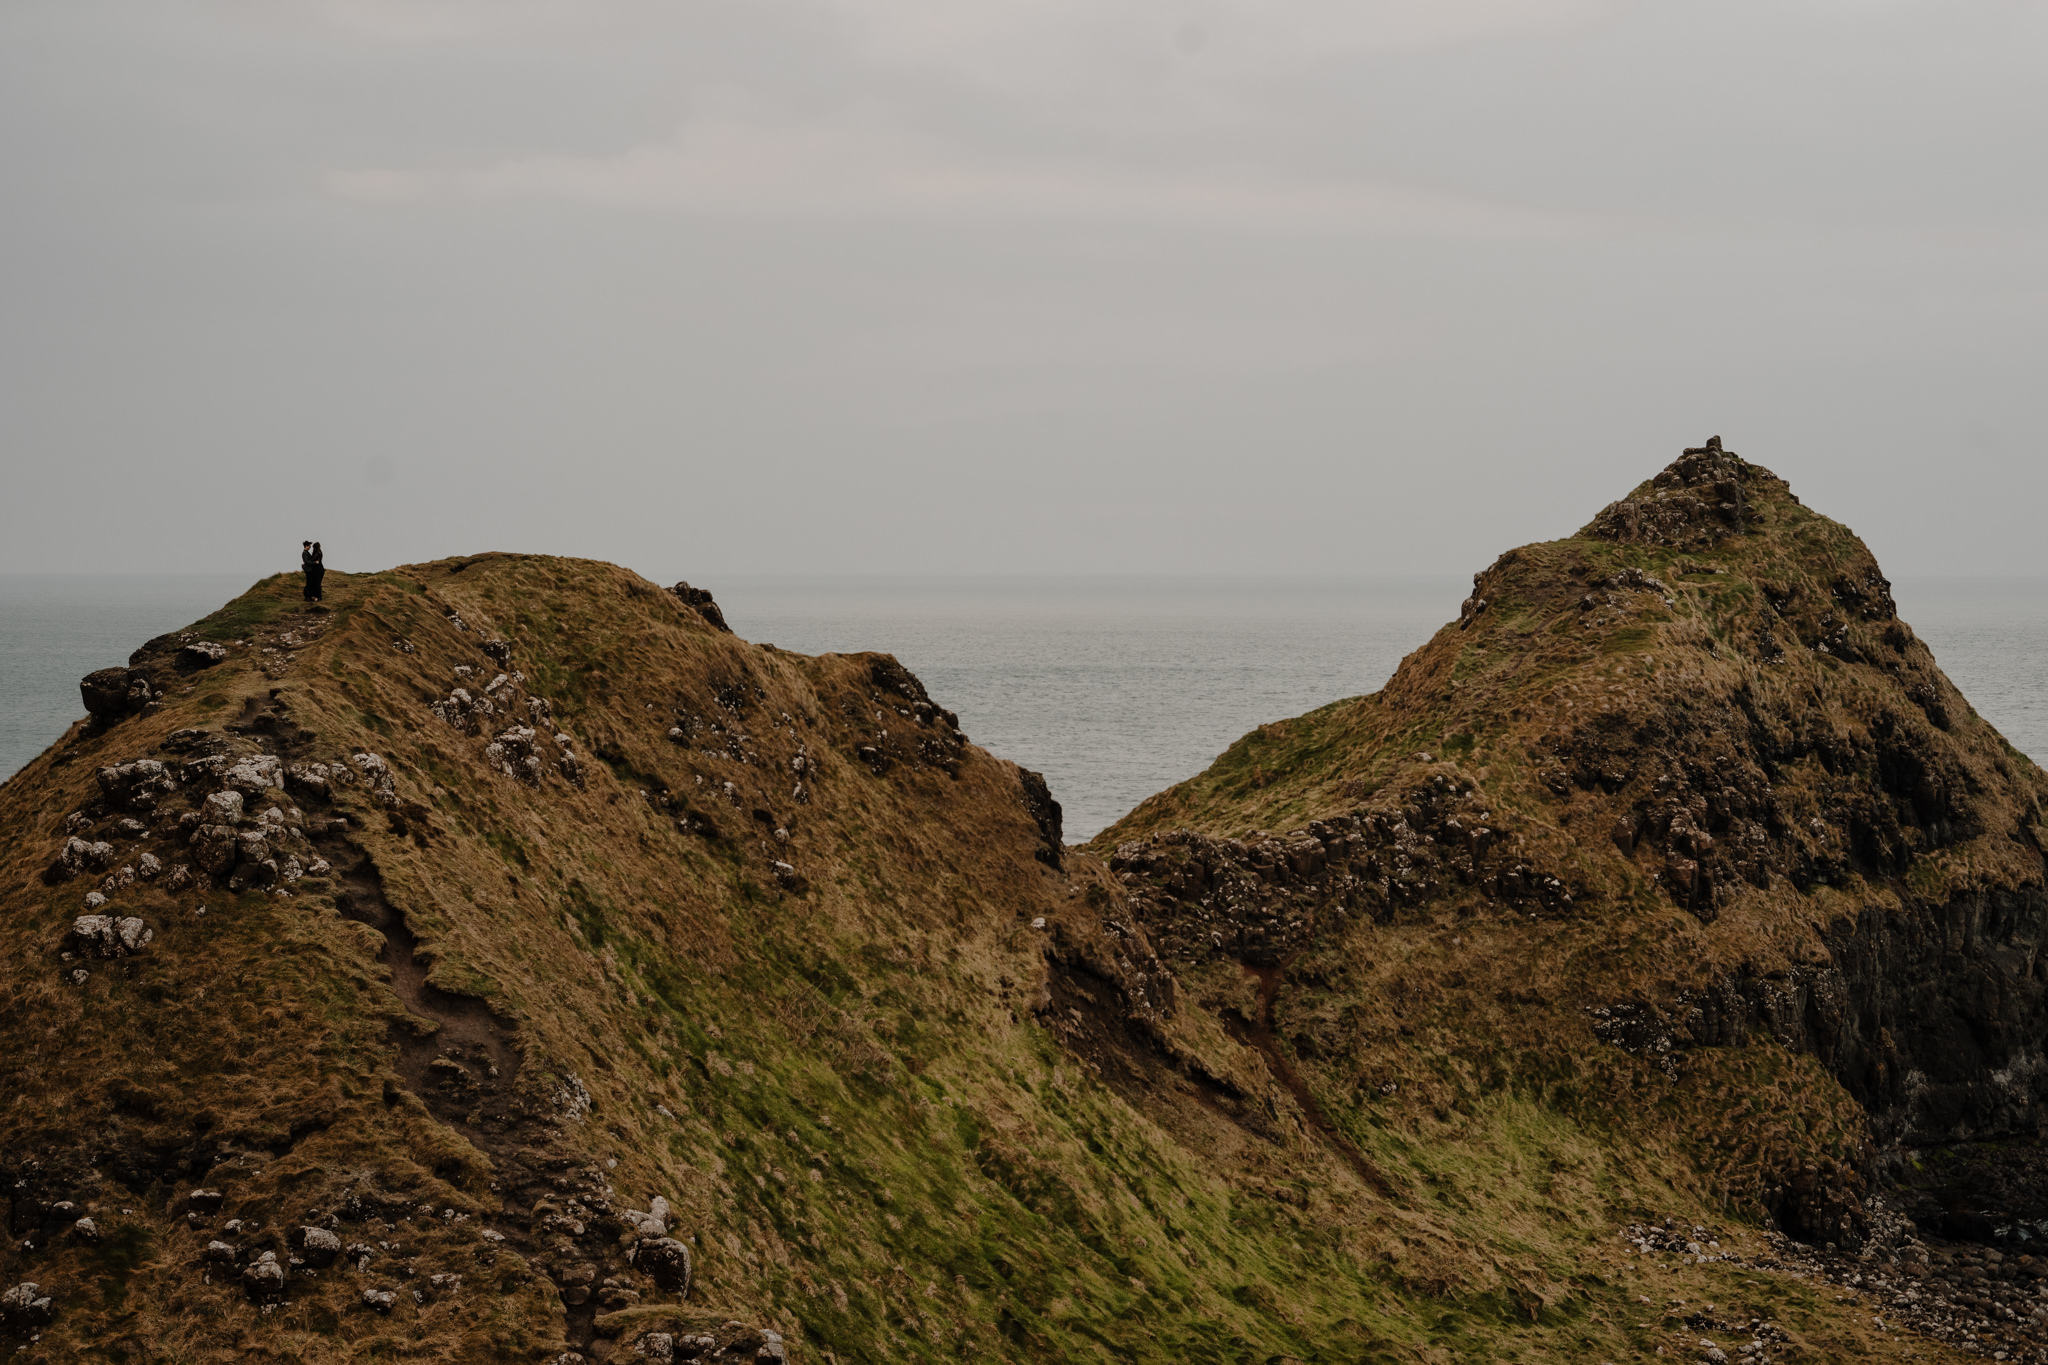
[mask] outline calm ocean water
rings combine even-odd
[[[736,577],[707,581],[740,635],[803,652],[882,650],[898,655],[982,746],[1043,772],[1065,808],[1068,839],[1087,838],[1155,791],[1191,775],[1252,726],[1377,688],[1404,656],[1454,615],[1468,588],[1465,578],[1236,580],[1087,579],[823,580]],[[81,712],[76,679],[95,668],[118,664],[144,639],[195,621],[249,585],[241,577],[0,576],[0,774],[11,774],[60,735]],[[1901,610],[1976,708],[2035,761],[2048,761],[2048,580],[1927,579],[1895,584]]]

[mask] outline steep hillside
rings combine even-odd
[[[1085,850],[1061,847],[1058,806],[1040,779],[973,746],[944,707],[886,655],[804,657],[734,637],[708,593],[592,562],[494,554],[329,580],[318,609],[282,576],[82,684],[90,717],[0,791],[0,1170],[8,1200],[0,1327],[21,1360],[1631,1360],[1756,1344],[1745,1359],[1940,1358],[1945,1347],[1883,1327],[1840,1281],[1903,1276],[1944,1244],[1869,1196],[1884,1153],[1939,1141],[1962,1153],[1926,1191],[1949,1239],[1975,1235],[1955,1189],[2026,1187],[2024,1151],[1990,1163],[1955,1141],[2031,1133],[2041,1098],[2039,773],[1971,713],[1900,622],[1866,551],[1761,471],[1713,449],[1690,455],[1571,541],[1513,552],[1481,576],[1472,603],[1380,693],[1265,728]]]

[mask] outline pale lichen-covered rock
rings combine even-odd
[[[211,824],[231,826],[240,822],[243,816],[244,798],[242,791],[230,789],[208,795],[202,806],[202,818]]]
[[[75,835],[69,837],[45,876],[52,882],[72,880],[88,871],[96,871],[105,867],[112,859],[114,852],[112,845],[103,841],[90,842]]]
[[[139,759],[131,762],[99,768],[94,776],[109,807],[115,810],[147,811],[153,809],[159,800],[178,786],[177,778],[164,763],[153,759]]]
[[[306,1265],[319,1270],[331,1266],[341,1253],[342,1243],[334,1233],[326,1229],[312,1226],[300,1226],[290,1240]]]
[[[210,667],[225,660],[228,655],[227,649],[219,643],[202,640],[192,640],[182,645],[178,653],[178,662],[185,667],[199,669]]]
[[[42,1292],[40,1284],[34,1282],[21,1282],[0,1293],[0,1320],[18,1331],[38,1328],[50,1325],[54,1319],[53,1299]]]
[[[139,918],[90,914],[77,917],[68,938],[77,951],[89,956],[103,958],[117,958],[140,952],[154,937],[153,931]]]
[[[542,771],[542,762],[535,750],[536,731],[529,727],[513,726],[500,733],[484,751],[485,760],[500,773],[531,785],[537,785]]]
[[[139,878],[146,881],[155,879],[163,870],[161,861],[152,853],[145,852],[139,856],[136,866],[136,873]]]
[[[361,1300],[365,1306],[382,1315],[388,1315],[397,1304],[397,1295],[394,1291],[369,1288],[362,1291]]]
[[[394,776],[387,762],[378,754],[367,752],[353,754],[351,760],[369,787],[373,798],[380,804],[390,807],[398,805]]]
[[[175,894],[184,890],[192,882],[192,872],[187,864],[176,864],[163,879],[161,887],[165,892]]]
[[[656,1196],[651,1200],[649,1210],[644,1212],[628,1208],[620,1211],[620,1219],[641,1238],[657,1238],[665,1236],[668,1230],[667,1223],[670,1211],[668,1203],[662,1196]]]
[[[284,769],[279,759],[273,755],[256,755],[238,759],[220,776],[224,786],[238,791],[249,797],[261,797],[284,786]]]
[[[254,1262],[244,1269],[241,1277],[244,1288],[251,1299],[260,1302],[275,1302],[283,1299],[286,1291],[286,1274],[275,1253],[266,1251]]]

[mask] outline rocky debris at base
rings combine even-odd
[[[77,918],[67,938],[74,950],[90,957],[109,959],[127,956],[141,951],[154,937],[153,931],[139,918],[89,914]]]
[[[1662,1224],[1631,1224],[1620,1235],[1652,1267],[1660,1263],[1652,1257],[1672,1256],[1699,1264],[1726,1262],[1746,1271],[1782,1274],[1829,1285],[1862,1301],[1886,1330],[1909,1330],[1935,1339],[1963,1353],[2027,1365],[2048,1365],[2048,1257],[1972,1244],[1923,1239],[1917,1226],[1880,1195],[1868,1201],[1868,1239],[1853,1253],[1832,1242],[1812,1245],[1769,1232],[1770,1254],[1752,1258],[1721,1249],[1722,1230],[1665,1219]],[[1673,1332],[1680,1354],[1695,1349],[1708,1361],[1716,1349],[1730,1359],[1768,1365],[1787,1338],[1774,1322],[1733,1323],[1716,1319],[1708,1308],[1682,1315]],[[1722,1334],[1720,1342],[1699,1336],[1702,1332]]]
[[[31,1330],[50,1325],[54,1319],[53,1297],[44,1293],[37,1282],[20,1282],[0,1294],[0,1321],[17,1330]]]
[[[750,1327],[730,1320],[714,1330],[686,1330],[672,1325],[642,1332],[630,1342],[632,1356],[661,1365],[687,1361],[710,1365],[735,1365],[742,1361],[757,1365],[786,1365],[788,1354],[783,1338],[775,1329]]]
[[[370,789],[373,799],[383,806],[395,808],[398,803],[394,776],[387,762],[378,754],[367,752],[353,754],[351,760]]]

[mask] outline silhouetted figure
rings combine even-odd
[[[303,596],[306,601],[316,602],[322,599],[322,581],[325,573],[322,548],[318,542],[307,541],[302,543],[302,567],[304,574]]]

